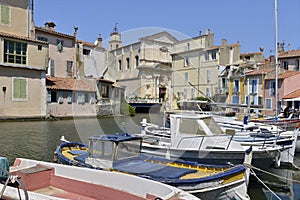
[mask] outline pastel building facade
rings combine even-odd
[[[0,85],[1,89],[0,94],[0,118],[44,118],[46,114],[46,96],[45,75],[48,57],[48,43],[43,41],[36,40],[34,36],[34,29],[32,15],[32,1],[24,0],[17,1],[1,0],[0,5],[1,10],[0,21],[0,51],[3,56],[0,57]]]

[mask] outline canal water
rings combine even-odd
[[[149,122],[161,125],[163,124],[163,118],[162,114],[152,113],[154,114],[138,114],[133,117],[112,117],[99,119],[95,118],[66,120],[50,121],[11,122],[0,122],[0,147],[1,145],[0,155],[8,158],[11,165],[17,156],[18,157],[34,159],[53,162],[53,154],[58,144],[59,145],[61,136],[65,136],[66,139],[72,141],[79,141],[87,143],[89,135],[90,136],[98,134],[111,133],[111,134],[120,133],[124,130],[129,133],[140,133],[141,129],[140,123],[144,117]],[[271,168],[268,170],[272,175],[264,173],[258,175],[258,178],[282,199],[300,199],[300,170],[277,169]],[[258,179],[252,176],[249,187],[249,194],[252,199],[274,199],[278,199],[258,181]],[[300,166],[300,154],[297,154],[295,160],[295,164]]]

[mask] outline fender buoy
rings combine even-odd
[[[275,157],[275,167],[278,168],[279,168],[281,163],[281,159],[280,154],[279,155]]]

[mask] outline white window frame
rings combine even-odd
[[[57,96],[57,103],[62,104],[63,104],[64,99],[63,95],[64,97],[64,92],[62,91],[58,91]]]
[[[250,79],[250,93],[258,93],[258,87],[259,79]],[[253,89],[253,83],[252,85],[253,81],[256,81],[256,86],[254,90]]]
[[[234,79],[234,88],[233,89],[234,89],[234,92],[239,92],[240,91],[240,80],[239,79]],[[238,84],[236,85],[236,81]],[[237,86],[237,87],[236,87]]]
[[[72,104],[73,100],[73,95],[71,91],[68,91],[67,94],[67,102],[68,104]]]

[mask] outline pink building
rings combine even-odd
[[[299,89],[300,81],[300,72],[285,70],[280,68],[279,70],[278,68],[278,110],[280,113],[280,108],[287,105],[287,101],[283,100],[288,98],[285,97]],[[267,109],[271,109],[265,112],[266,115],[274,115],[275,113],[275,69],[274,69],[267,74],[265,78],[265,88],[264,86],[265,92],[265,108]]]

